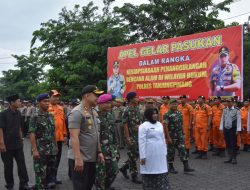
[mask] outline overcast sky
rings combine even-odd
[[[33,31],[40,28],[40,23],[45,22],[52,18],[52,19],[56,19],[59,13],[64,6],[70,9],[76,4],[85,5],[90,1],[86,0],[0,0],[0,76],[2,76],[2,71],[4,70],[13,69],[16,62],[14,58],[10,58],[12,54],[28,54]],[[240,23],[244,23],[250,15],[250,13],[248,14],[236,17],[237,18],[227,19],[235,16],[249,12],[249,6],[250,0],[235,0],[235,2],[230,5],[231,11],[229,14],[224,12],[220,13],[219,18],[223,20],[226,19],[225,22],[230,23],[236,21]],[[147,3],[147,0],[116,0],[115,5],[120,6],[125,2],[136,3]],[[93,0],[94,4],[100,7],[103,6],[102,0]],[[223,0],[213,0],[217,3]]]

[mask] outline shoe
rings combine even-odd
[[[195,157],[195,159],[202,159],[202,153],[203,152],[199,151],[198,156]]]
[[[133,176],[132,178],[132,182],[138,184],[142,184],[142,181],[138,179],[138,176]]]
[[[14,186],[9,185],[5,185],[5,188],[8,190],[14,190],[13,187]]]
[[[32,190],[36,187],[34,185],[26,184],[24,186],[20,186],[19,189],[20,190]]]
[[[50,189],[54,189],[56,187],[56,183],[55,182],[51,182],[47,184],[47,188]]]
[[[220,149],[220,152],[219,157],[225,157],[225,151],[222,147],[222,149]]]
[[[188,160],[184,160],[186,161],[183,161],[184,169],[184,173],[187,173],[195,171],[194,169],[190,168],[189,163],[188,165]]]
[[[129,168],[128,162],[125,162],[121,168],[119,170],[122,174],[124,177],[124,178],[129,179],[129,175],[128,175],[127,171]]]
[[[227,159],[229,160],[224,161],[224,163],[232,163],[232,158]]]
[[[177,174],[178,173],[177,169],[176,171],[173,165],[173,163],[169,163],[169,167],[168,172],[173,174]]]
[[[200,152],[196,149],[192,152],[190,153],[192,154],[198,154]]]
[[[233,164],[237,164],[237,160],[236,159],[232,159],[231,163]]]
[[[213,145],[214,144],[210,144],[210,147],[208,151],[213,151],[214,150]]]
[[[62,181],[61,180],[57,178],[55,182],[55,184],[62,184]]]
[[[242,151],[243,151],[247,152],[248,150],[248,145],[246,144],[244,144]]]
[[[220,149],[218,148],[216,148],[214,154],[213,152],[212,156],[219,156],[220,154]]]
[[[204,159],[204,160],[208,159],[207,154],[207,152],[202,152],[202,159]]]

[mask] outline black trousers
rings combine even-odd
[[[71,177],[73,184],[73,190],[91,190],[95,182],[96,170],[96,162],[85,162],[84,164],[84,168],[83,172],[77,172],[74,170],[75,162],[73,159],[69,159],[69,164],[71,173]]]
[[[224,137],[226,145],[226,148],[231,159],[236,159],[237,153],[237,141],[236,128],[235,126],[230,129],[223,128]]]
[[[56,181],[56,178],[59,166],[61,158],[62,152],[62,148],[63,142],[61,141],[57,141],[58,152],[56,158],[56,168],[55,179]]]
[[[14,186],[13,169],[13,159],[15,159],[17,164],[18,174],[20,183],[20,187],[24,186],[29,180],[26,167],[24,155],[23,148],[19,148],[21,149],[11,150],[7,150],[6,152],[2,153],[1,152],[1,157],[4,164],[4,175],[7,187],[12,187]]]

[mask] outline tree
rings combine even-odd
[[[150,0],[150,4],[142,4],[138,6],[133,5],[128,3],[121,8],[115,7],[115,12],[123,19],[123,23],[128,27],[131,33],[131,38],[139,42],[149,41],[170,38],[185,35],[212,30],[224,27],[224,22],[218,19],[218,15],[219,11],[230,11],[226,6],[233,2],[233,0],[225,0],[219,4],[215,4],[210,0]]]
[[[119,18],[111,15],[106,9],[105,15],[98,15],[97,13],[98,7],[94,6],[92,1],[88,5],[81,7],[77,4],[72,11],[63,8],[58,20],[50,20],[47,22],[42,24],[42,27],[38,30],[34,31],[31,43],[31,54],[36,56],[42,66],[50,66],[51,69],[48,70],[47,77],[50,87],[58,89],[67,98],[80,94],[81,88],[85,85],[90,83],[98,85],[105,89],[106,85],[107,59],[107,51],[108,47],[111,47],[126,44],[127,29],[119,26]],[[36,45],[38,41],[42,45]]]
[[[17,60],[17,65],[14,65],[18,68],[14,70],[3,71],[3,76],[0,80],[1,86],[0,96],[5,97],[12,94],[18,93],[22,99],[30,99],[35,97],[35,94],[31,93],[33,92],[32,88],[38,84],[38,83],[42,81],[44,75],[43,74],[43,70],[41,66],[36,62],[36,58],[32,56],[27,56],[23,55],[19,56],[15,55],[14,56]]]

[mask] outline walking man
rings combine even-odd
[[[44,190],[48,188],[54,188],[56,184],[55,184],[54,180],[52,180],[56,173],[56,163],[57,147],[55,137],[55,128],[53,115],[48,112],[49,104],[49,94],[45,93],[46,94],[41,94],[37,96],[38,108],[32,116],[31,115],[29,128],[31,145],[32,147],[32,154],[34,162],[33,163],[35,173],[36,185],[36,189],[40,190]]]
[[[21,104],[19,96],[16,94],[5,98],[9,103],[9,107],[5,110],[0,113],[0,148],[1,156],[4,166],[4,175],[6,184],[5,187],[9,190],[13,190],[14,185],[13,170],[13,159],[15,159],[17,164],[18,174],[20,182],[19,183],[19,190],[24,190],[33,189],[33,187],[28,184],[29,179],[28,177],[23,149],[23,145],[21,125],[21,113],[17,110]]]
[[[91,190],[93,185],[95,182],[96,170],[96,166],[97,158],[99,158],[99,161],[104,162],[104,158],[101,149],[100,145],[98,129],[99,125],[99,121],[97,112],[94,108],[97,104],[98,95],[102,94],[104,92],[99,90],[96,86],[92,85],[88,85],[83,88],[82,93],[82,102],[71,111],[68,118],[70,135],[70,140],[68,154],[72,182],[73,182],[73,190]]]
[[[164,127],[168,128],[169,135],[171,139],[170,142],[168,139],[169,144],[168,145],[168,155],[167,153],[169,168],[169,172],[175,174],[179,173],[175,170],[175,169],[173,164],[175,155],[175,149],[177,149],[180,155],[180,160],[183,162],[184,166],[184,172],[193,172],[194,170],[189,167],[188,162],[188,157],[185,146],[185,142],[183,132],[183,120],[182,113],[177,109],[178,105],[178,104],[177,100],[173,99],[169,101],[170,109],[167,113],[164,114]]]

